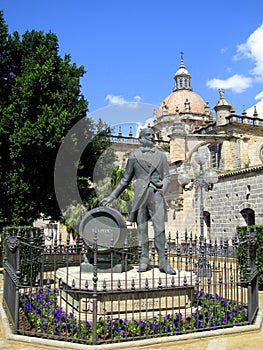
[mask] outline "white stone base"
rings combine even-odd
[[[56,271],[56,278],[60,279],[61,295],[64,305],[68,310],[71,306],[79,318],[83,320],[92,321],[94,304],[97,305],[97,317],[116,317],[130,319],[147,319],[162,314],[164,315],[184,310],[190,308],[194,290],[195,275],[193,273],[184,271],[177,271],[176,275],[169,275],[162,273],[155,267],[146,272],[138,273],[136,265],[130,271],[119,273],[98,273],[98,279],[95,285],[93,279],[93,273],[80,272],[80,267],[61,268]],[[93,297],[96,292],[96,299]]]

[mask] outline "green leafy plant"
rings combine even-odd
[[[259,290],[263,290],[263,225],[253,225],[249,226],[237,226],[237,234],[239,241],[243,242],[247,240],[247,232],[256,232],[256,245],[250,249],[250,254],[251,264],[254,266],[256,263],[258,271],[258,284]],[[247,243],[243,244],[239,244],[237,249],[239,264],[241,270],[244,277],[244,282],[247,283],[248,274],[247,269]]]

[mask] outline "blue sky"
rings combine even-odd
[[[16,29],[21,36],[26,30],[41,30],[55,33],[58,37],[61,57],[67,52],[77,65],[84,65],[87,72],[81,81],[83,93],[89,102],[89,114],[95,118],[101,117],[110,124],[138,122],[142,123],[152,116],[153,108],[161,103],[163,99],[171,93],[174,86],[173,76],[180,64],[180,51],[184,52],[185,65],[192,77],[191,84],[194,91],[201,95],[211,108],[215,106],[219,98],[218,89],[225,88],[225,98],[235,106],[236,112],[241,114],[244,104],[250,113],[256,103],[259,116],[263,118],[263,2],[258,0],[242,1],[222,1],[132,0],[0,0],[0,9],[4,10],[4,17],[11,33]]]

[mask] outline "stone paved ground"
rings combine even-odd
[[[193,339],[195,338],[188,337],[188,339],[157,343],[152,345],[147,344],[139,345],[135,342],[127,347],[136,350],[142,349],[149,350],[226,350],[263,350],[263,329],[262,318],[260,321],[261,326],[257,330],[246,332],[240,332],[233,334],[220,335],[220,336],[205,337],[200,332],[200,338]],[[8,329],[3,329],[6,323],[4,319],[6,315],[0,314],[0,349],[17,350],[27,350],[64,349],[71,349],[74,347],[68,347],[66,343],[56,342],[60,345],[55,344],[48,346],[45,344],[45,340],[39,340],[39,343],[33,343],[33,339],[28,337],[23,338],[28,340],[28,342],[16,340],[7,339]],[[99,349],[97,350],[105,349],[105,346],[98,346],[94,347],[88,346],[83,347],[77,344],[74,344],[75,349],[84,349],[88,350],[93,349]],[[0,302],[2,306],[3,276],[0,271]],[[262,316],[263,298],[263,292],[259,292],[260,312]],[[118,345],[110,345],[106,348],[117,349]],[[128,348],[122,347],[123,350]]]

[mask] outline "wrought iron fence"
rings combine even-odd
[[[51,242],[46,242],[43,232],[32,232],[30,240],[22,238],[20,231],[6,230],[4,268],[4,303],[10,316],[15,333],[94,345],[105,343],[120,342],[155,337],[181,334],[251,324],[258,310],[256,265],[252,261],[251,256],[255,243],[255,233],[248,233],[247,242],[239,242],[236,238],[231,241],[213,242],[206,242],[186,233],[184,241],[180,242],[177,234],[174,238],[169,235],[165,257],[176,270],[176,275],[168,275],[159,271],[157,255],[153,243],[150,251],[151,261],[151,270],[139,274],[135,262],[140,256],[140,246],[137,250],[125,243],[123,250],[116,252],[114,246],[105,253],[97,247],[95,234],[92,255],[92,270],[88,269],[86,255],[91,253],[81,240],[76,243],[71,242],[69,238],[64,243],[55,237]],[[246,248],[246,264],[242,264],[238,251],[243,244]],[[121,271],[114,269],[117,253],[121,262]],[[21,259],[21,253],[26,246],[28,254]],[[43,244],[34,244],[40,237]],[[134,253],[139,255],[135,260]]]

